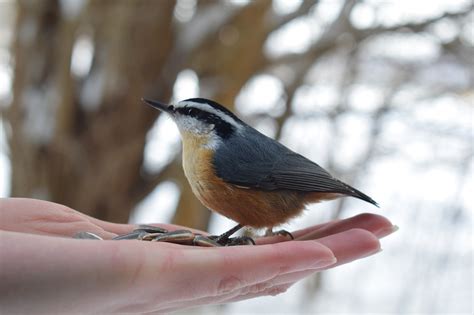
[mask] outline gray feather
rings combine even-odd
[[[336,179],[320,166],[306,158],[290,150],[281,144],[251,128],[246,126],[239,135],[232,136],[221,144],[217,149],[214,156],[214,164],[217,175],[225,181],[234,185],[270,191],[279,190],[291,190],[305,192],[323,192],[338,193],[355,197],[376,205],[375,201],[361,192]]]

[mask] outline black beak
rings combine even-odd
[[[142,97],[142,101],[147,104],[155,108],[160,110],[161,111],[166,112],[170,112],[169,105],[155,101],[143,98]]]

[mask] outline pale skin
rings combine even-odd
[[[364,214],[343,220],[335,221],[292,232],[296,240],[290,241],[281,236],[266,237],[257,240],[257,246],[240,246],[216,248],[204,248],[157,242],[107,240],[103,241],[71,239],[71,236],[80,231],[92,232],[106,239],[129,232],[134,229],[133,225],[111,223],[95,219],[62,205],[33,199],[0,199],[0,309],[6,313],[162,313],[203,305],[228,303],[268,295],[274,295],[284,292],[294,283],[312,274],[380,252],[379,239],[397,230],[384,216]],[[175,225],[157,224],[170,230],[183,228]]]

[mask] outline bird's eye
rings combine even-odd
[[[193,108],[188,108],[187,110],[187,114],[190,115],[194,114],[195,113],[195,109]]]

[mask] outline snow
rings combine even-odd
[[[28,140],[39,145],[42,144],[48,144],[51,140],[53,135],[56,122],[55,118],[58,98],[57,91],[52,87],[35,88],[31,87],[24,90],[21,99],[21,105],[25,110],[25,118],[23,122],[22,131]]]
[[[368,0],[367,3],[374,6],[377,12],[377,20],[378,24],[388,27],[413,22],[422,22],[434,17],[440,16],[446,12],[461,12],[473,4],[470,0],[454,0],[450,1],[442,0],[438,0],[430,1],[428,6],[426,1],[413,1],[409,0],[389,1]]]
[[[294,113],[300,115],[311,115],[309,114],[328,112],[336,107],[339,102],[339,94],[338,87],[332,84],[307,84],[299,87],[296,92],[292,106]]]
[[[284,15],[289,14],[295,11],[301,6],[302,2],[302,0],[274,0],[272,3],[273,10],[279,15]]]
[[[196,7],[197,1],[195,0],[178,0],[175,6],[174,11],[174,16],[179,22],[184,23],[189,22],[193,17],[196,11]]]
[[[178,102],[186,99],[198,97],[200,94],[198,77],[194,71],[190,69],[186,69],[181,71],[178,75],[175,83],[173,89],[173,95],[172,102]]]
[[[273,58],[290,53],[301,53],[305,51],[310,47],[314,40],[316,38],[321,34],[322,30],[310,17],[302,17],[293,20],[282,27],[271,33],[266,42],[264,48],[267,55]]]
[[[2,101],[3,99],[7,99],[11,97],[12,80],[11,71],[10,65],[6,62],[3,62],[2,58],[0,58],[0,108],[4,105],[5,105]]]
[[[314,20],[321,24],[321,26],[325,27],[334,21],[339,15],[343,5],[345,1],[339,0],[321,0],[312,12],[312,16]]]
[[[356,4],[351,13],[350,19],[352,24],[357,28],[362,29],[371,28],[375,26],[376,18],[376,13],[374,7],[364,2],[361,2]]]
[[[73,20],[77,18],[86,4],[87,4],[87,0],[60,0],[60,6],[61,12],[65,18],[69,20]]]
[[[368,42],[368,50],[371,53],[366,57],[371,58],[387,58],[399,62],[427,63],[432,61],[439,57],[440,51],[440,45],[434,41],[432,37],[425,34],[409,34],[411,33],[401,34],[396,33],[377,36]]]
[[[459,33],[459,27],[455,21],[451,19],[447,18],[445,18],[435,23],[431,28],[431,29],[434,35],[445,43],[449,42],[455,39],[455,38]]]
[[[246,83],[237,97],[235,102],[237,111],[244,116],[248,116],[260,113],[265,113],[273,117],[277,117],[281,115],[286,107],[283,98],[284,92],[282,83],[277,77],[266,74],[261,74],[254,77]]]
[[[90,71],[92,63],[94,52],[94,48],[92,39],[89,35],[81,34],[76,40],[74,44],[72,53],[71,62],[71,70],[72,74],[80,78],[85,77]]]
[[[101,103],[104,92],[106,80],[104,71],[101,71],[100,69],[96,69],[93,73],[89,75],[85,81],[80,94],[80,100],[82,105],[84,109],[88,111],[92,111],[97,110]]]
[[[383,105],[384,98],[384,94],[382,90],[370,85],[358,84],[354,84],[350,89],[348,99],[348,103],[350,107],[358,111],[367,112],[372,112]]]

